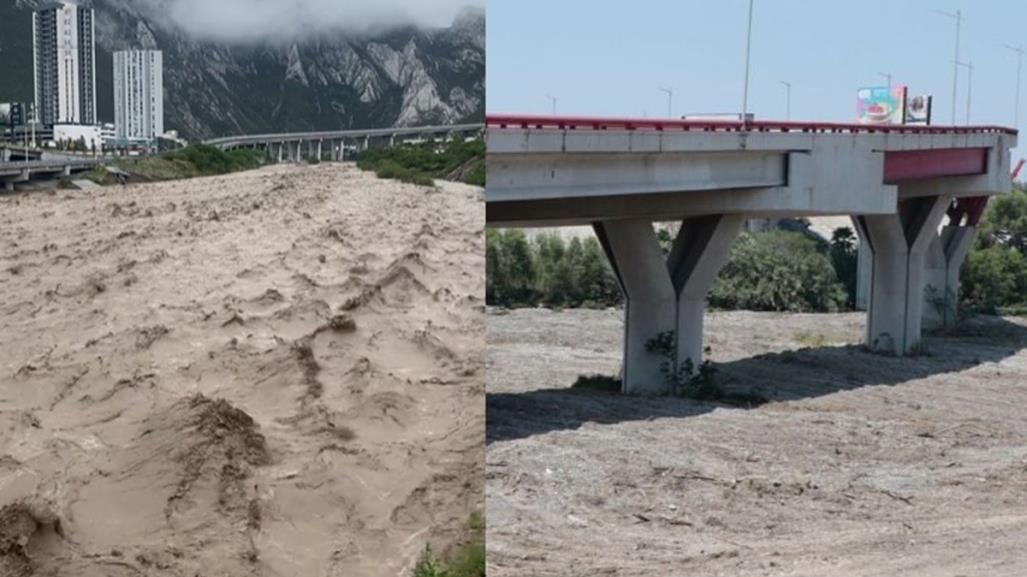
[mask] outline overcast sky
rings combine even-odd
[[[149,4],[165,22],[169,21],[190,34],[202,38],[242,42],[258,40],[314,36],[321,33],[342,31],[349,32],[361,32],[399,25],[412,24],[435,27],[448,26],[463,8],[469,6],[484,7],[484,0],[201,0],[140,0]]]

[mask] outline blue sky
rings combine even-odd
[[[487,112],[550,113],[549,94],[558,97],[558,114],[649,116],[667,116],[667,98],[659,87],[673,88],[675,113],[739,111],[742,105],[745,31],[748,0],[643,0],[621,1],[555,0],[489,0],[487,8]],[[909,85],[911,94],[934,94],[934,124],[950,124],[951,117],[955,22],[931,10],[964,11],[960,58],[974,63],[971,123],[1013,125],[1017,56],[1001,44],[1027,44],[1027,0],[983,0],[956,2],[952,0],[755,0],[749,108],[760,119],[784,119],[786,102],[783,80],[792,82],[792,120],[851,121],[855,115],[855,93],[859,87],[887,84],[882,72],[894,74],[894,83]],[[960,69],[957,123],[965,123],[967,74]],[[1027,123],[1027,87],[1022,89],[1021,126]]]

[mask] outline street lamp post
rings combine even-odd
[[[744,85],[743,90],[742,117],[742,125],[744,130],[747,126],[748,122],[748,102],[749,80],[750,68],[751,46],[752,28],[754,0],[749,0],[747,33],[745,59]]]
[[[891,95],[892,83],[893,75],[890,73],[882,72],[878,74],[886,79],[889,99]]]
[[[669,88],[661,87],[659,90],[663,92],[667,95],[668,100],[667,109],[667,118],[673,118],[673,90]]]
[[[549,95],[547,95],[547,97],[551,102],[551,109],[552,115],[556,116],[557,108],[557,100],[558,100],[555,96]]]
[[[786,120],[791,121],[791,92],[792,86],[791,82],[787,81],[779,81],[785,87],[786,91]]]
[[[935,9],[934,12],[944,16],[954,19],[956,23],[954,72],[953,77],[952,100],[952,111],[951,116],[953,125],[956,125],[956,118],[958,83],[958,73],[960,62],[960,39],[961,25],[963,18],[960,9],[953,13]]]
[[[966,118],[966,124],[969,125],[971,121],[972,88],[973,73],[974,65],[969,61],[967,62],[958,62],[956,66],[964,66],[967,70],[968,74],[967,89]]]

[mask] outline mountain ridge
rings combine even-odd
[[[171,26],[156,24],[143,6],[128,0],[94,0],[96,16],[98,112],[102,121],[113,120],[112,52],[129,48],[155,48],[164,51],[165,127],[177,129],[189,140],[236,134],[453,123],[484,118],[485,28],[484,10],[465,8],[447,28],[420,28],[408,25],[362,34],[323,33],[301,40],[241,44],[198,40]],[[31,11],[38,0],[17,0],[0,6],[0,94],[0,101],[32,100]]]

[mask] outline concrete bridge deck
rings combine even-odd
[[[449,140],[454,137],[468,137],[480,135],[484,130],[484,124],[452,125],[323,131],[231,136],[206,140],[205,143],[226,150],[248,148],[266,151],[271,159],[279,162],[288,161],[298,161],[304,158],[315,158],[319,160],[344,160],[348,147],[365,150],[377,144],[392,146],[413,139]]]
[[[103,159],[97,158],[55,158],[41,160],[19,161],[0,161],[0,183],[7,191],[12,191],[17,183],[27,182],[37,177],[50,178],[62,176],[69,176],[73,173],[87,171],[101,164]]]
[[[624,386],[629,393],[663,393],[669,387],[661,370],[662,358],[645,350],[646,341],[664,332],[676,334],[678,362],[701,363],[703,314],[706,296],[746,218],[769,216],[848,215],[873,256],[866,342],[872,348],[902,355],[918,350],[923,320],[950,324],[954,320],[959,267],[971,243],[988,197],[1010,190],[1010,149],[1016,146],[1017,131],[997,126],[963,127],[876,126],[852,124],[784,122],[741,122],[547,117],[498,115],[487,117],[487,219],[489,226],[554,226],[592,224],[627,297]],[[651,223],[679,219],[683,226],[668,259],[663,258]],[[924,307],[925,288],[948,297],[942,306]]]

